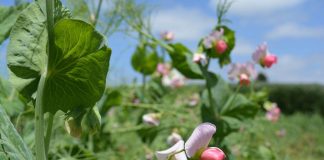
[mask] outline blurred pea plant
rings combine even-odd
[[[195,52],[190,51],[186,46],[181,43],[173,43],[172,41],[176,36],[171,32],[163,32],[160,39],[155,37],[151,32],[149,22],[144,24],[142,18],[148,15],[135,15],[138,17],[129,17],[126,21],[139,35],[139,44],[132,58],[132,64],[135,70],[143,74],[143,86],[145,89],[145,75],[151,75],[151,83],[155,83],[156,89],[160,91],[159,98],[168,93],[163,91],[168,90],[162,86],[171,86],[171,88],[177,88],[183,85],[184,78],[179,78],[182,74],[186,79],[201,80],[205,80],[205,88],[200,94],[201,104],[200,102],[201,118],[201,122],[208,122],[217,125],[217,132],[213,138],[213,143],[219,146],[231,157],[230,151],[224,140],[229,134],[239,131],[241,127],[255,117],[263,104],[267,99],[267,95],[265,90],[255,91],[253,82],[257,74],[254,67],[255,64],[260,64],[260,67],[269,68],[277,62],[277,57],[269,52],[266,44],[261,44],[253,54],[253,62],[231,64],[228,77],[232,80],[239,80],[236,89],[232,90],[230,86],[216,73],[210,71],[210,63],[214,60],[218,60],[219,67],[222,68],[231,63],[231,53],[235,46],[235,32],[227,25],[230,21],[225,18],[226,14],[231,6],[231,2],[225,1],[220,1],[217,7],[217,24],[208,36],[201,39]],[[160,113],[150,113],[143,116],[143,121],[153,126],[157,127],[163,119]],[[193,158],[187,153],[184,157],[177,154],[183,150],[174,150],[175,152],[167,157],[157,157],[162,160],[171,158],[180,159],[186,159],[183,157]],[[250,86],[250,93],[246,94],[240,94],[240,88]],[[142,94],[149,93],[152,91],[148,88],[143,90]],[[156,47],[161,47],[161,54],[158,54]],[[170,62],[166,62],[166,52],[170,58]],[[145,98],[141,98],[142,103],[149,102]],[[169,149],[175,149],[178,144]],[[195,159],[201,159],[199,154]],[[132,21],[134,18],[139,20]],[[202,152],[198,152],[202,155]]]

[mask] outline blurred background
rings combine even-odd
[[[243,62],[251,59],[251,55],[259,43],[267,42],[271,52],[279,56],[279,63],[270,70],[266,70],[258,69],[265,74],[270,82],[281,83],[315,83],[324,84],[324,47],[324,19],[320,17],[323,15],[324,1],[320,0],[314,0],[310,1],[302,0],[288,0],[284,1],[278,0],[234,0],[227,16],[231,21],[228,25],[235,30],[237,39],[235,49],[232,55],[232,62]],[[217,21],[216,10],[217,0],[207,0],[203,1],[189,0],[184,1],[166,0],[136,0],[136,3],[144,4],[149,8],[152,27],[152,32],[158,36],[161,32],[166,31],[174,32],[175,36],[175,42],[181,42],[185,44],[194,51],[200,39],[209,33]],[[137,41],[129,36],[123,31],[117,31],[107,37],[107,42],[113,51],[109,76],[108,79],[108,85],[117,85],[131,82],[135,79],[139,79],[140,75],[133,70],[131,66],[130,60],[135,48]],[[8,77],[6,62],[6,47],[9,41],[5,41],[0,47],[0,75],[3,77]],[[111,6],[108,2],[104,0],[102,10],[100,15],[100,19],[104,24],[107,19],[105,15],[109,11]],[[214,71],[220,72],[225,77],[227,77],[228,68],[221,70],[215,62],[211,67]],[[15,0],[1,0],[0,5],[10,6],[15,4]],[[97,6],[98,0],[88,1],[90,10],[94,10],[95,6]]]

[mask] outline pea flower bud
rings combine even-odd
[[[215,48],[217,53],[220,54],[224,53],[226,51],[227,47],[227,45],[225,41],[223,40],[218,40],[216,43]]]
[[[270,68],[271,68],[271,66],[276,63],[277,63],[277,56],[270,54],[269,54],[265,56],[263,63],[265,67]]]
[[[206,55],[205,55],[202,53],[194,53],[193,58],[193,62],[198,63],[206,63]]]
[[[169,31],[166,31],[161,33],[161,38],[166,41],[172,41],[174,38],[174,33]]]
[[[220,149],[216,147],[209,147],[211,148],[207,148],[206,151],[205,149],[201,155],[200,160],[224,160],[226,157],[224,152]]]
[[[167,143],[171,146],[172,146],[178,142],[178,141],[182,140],[182,138],[178,133],[174,132],[167,138]]]
[[[145,124],[152,126],[158,126],[160,123],[160,114],[156,113],[149,113],[144,115],[143,115],[142,119]]]

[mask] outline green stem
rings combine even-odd
[[[46,152],[45,148],[44,127],[44,110],[43,112],[44,104],[43,100],[44,98],[44,90],[46,83],[47,69],[41,76],[38,86],[35,110],[35,133],[36,156],[36,160],[47,160]],[[53,56],[54,50],[54,28],[53,30],[54,22],[54,1],[52,0],[46,0],[46,10],[47,20],[48,40],[48,55],[49,57]]]
[[[48,120],[47,128],[46,132],[45,143],[45,147],[46,157],[48,154],[49,148],[51,136],[52,134],[52,130],[54,118],[54,115],[51,113],[49,113]]]
[[[163,48],[170,52],[173,52],[174,50],[174,49],[164,42],[163,42],[159,40],[153,36],[145,32],[139,27],[138,27],[128,20],[126,16],[122,15],[127,23],[129,25],[135,30],[138,32],[142,35],[152,40],[158,44]]]
[[[88,149],[91,151],[93,151],[94,146],[93,143],[93,136],[94,135],[90,134],[88,136]]]
[[[142,87],[143,87],[142,89],[143,95],[145,93],[146,81],[146,75],[142,74],[142,84],[143,82]]]
[[[35,125],[36,131],[35,136],[36,154],[36,160],[45,160],[47,159],[45,155],[44,133],[44,122],[43,103],[43,97],[45,82],[46,80],[44,76],[41,76],[37,91],[37,96],[35,110],[35,121],[36,121]]]
[[[175,111],[165,110],[164,110],[160,108],[164,108],[166,107],[161,107],[164,105],[150,104],[138,104],[128,103],[125,103],[121,104],[121,106],[126,107],[130,107],[144,109],[153,110],[157,112],[170,114],[171,115],[175,116],[179,116],[179,113]]]
[[[209,63],[210,59],[208,57],[206,66],[202,66],[202,64],[199,64],[200,69],[202,72],[205,78],[207,91],[208,92],[208,96],[210,111],[212,115],[215,115],[215,119],[218,119],[219,115],[217,111],[214,107],[215,106],[214,104],[213,97],[211,89],[212,87],[211,82],[212,80],[209,73],[208,72]]]
[[[96,24],[97,24],[100,12],[102,3],[102,0],[100,0],[98,6],[96,10],[95,21],[94,19],[93,25],[96,26]]]
[[[250,86],[250,92],[253,96],[254,92],[254,85],[255,85],[254,81],[251,81]]]

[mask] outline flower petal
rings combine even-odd
[[[184,151],[181,152],[180,151],[184,149],[184,142],[185,141],[181,140],[179,141],[174,145],[170,148],[166,150],[162,151],[158,151],[156,152],[156,156],[158,160],[168,160],[169,156],[172,156],[174,154],[175,154],[175,155],[174,156],[175,160],[187,160],[187,159],[186,155]],[[176,152],[180,152],[181,153],[179,153]],[[175,153],[177,153],[178,154],[176,154]]]
[[[208,145],[213,135],[216,131],[216,126],[210,123],[203,123],[196,127],[192,134],[189,138],[185,144],[185,150],[189,158],[193,157],[196,153],[198,151],[205,149]]]

